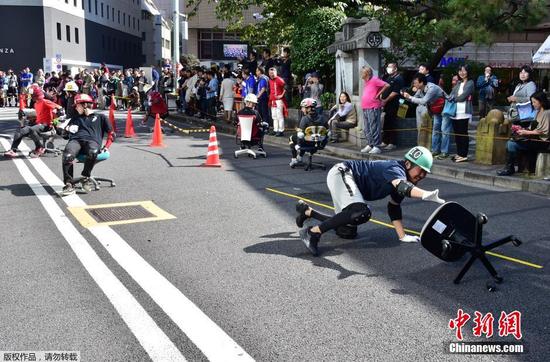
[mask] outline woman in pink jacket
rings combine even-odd
[[[364,130],[367,141],[367,145],[360,151],[363,153],[376,154],[381,153],[381,149],[378,147],[381,143],[381,120],[382,104],[380,98],[383,93],[390,85],[378,78],[373,76],[373,72],[372,68],[368,66],[364,66],[361,71],[361,77],[364,81],[364,86],[362,96],[362,104],[364,123]]]

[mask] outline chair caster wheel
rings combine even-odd
[[[116,184],[114,183],[112,183],[111,187],[116,187]]]
[[[236,154],[234,154],[234,158],[236,158],[237,160],[238,156],[237,154]]]
[[[495,292],[497,289],[496,285],[489,281],[486,283],[486,287],[489,292]]]
[[[495,283],[500,284],[503,282],[503,278],[498,276],[494,276],[493,279]]]
[[[517,247],[519,247],[522,243],[522,241],[514,237],[512,240],[512,244]]]

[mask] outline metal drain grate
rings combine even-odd
[[[104,207],[102,208],[91,208],[87,209],[88,213],[98,222],[112,222],[129,220],[147,218],[155,217],[155,215],[151,213],[142,206],[140,205],[132,205],[130,206]]]

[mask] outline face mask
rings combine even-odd
[[[392,74],[395,72],[395,69],[391,67],[387,67],[386,70],[387,73],[391,75]]]

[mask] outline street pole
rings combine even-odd
[[[177,66],[179,62],[180,55],[179,50],[180,45],[179,38],[180,33],[179,12],[179,0],[173,0],[174,9],[173,20],[173,28],[174,32],[173,45],[174,49],[173,53],[174,59],[173,63],[174,65],[173,71],[175,72],[175,76],[177,77],[177,70],[178,72]]]

